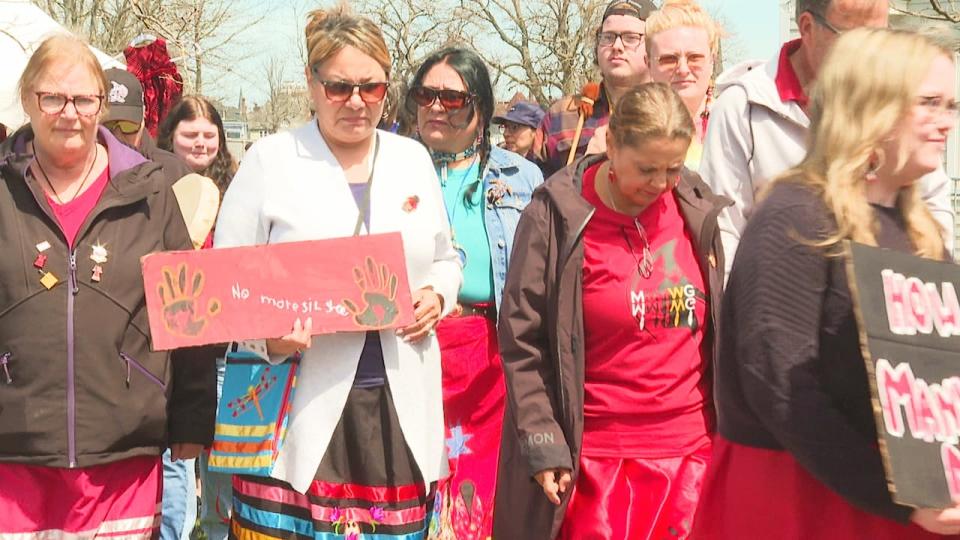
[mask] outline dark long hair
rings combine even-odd
[[[491,151],[490,126],[494,111],[495,104],[492,86],[488,69],[479,55],[472,50],[458,47],[448,47],[433,53],[424,60],[411,81],[409,88],[420,87],[426,75],[435,65],[446,64],[459,74],[465,85],[468,92],[474,95],[474,105],[471,109],[467,123],[471,121],[474,114],[479,114],[479,125],[481,132],[479,152],[479,175],[476,181],[468,186],[464,194],[464,199],[467,204],[472,204],[472,198],[480,186]],[[408,95],[405,107],[416,116],[417,106]]]
[[[199,96],[186,96],[174,105],[159,125],[157,145],[161,148],[173,152],[173,135],[180,122],[205,118],[217,127],[219,142],[217,155],[208,167],[199,173],[212,179],[219,189],[222,197],[234,175],[237,169],[237,165],[228,149],[222,119],[216,108],[204,98]]]

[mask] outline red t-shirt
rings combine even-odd
[[[708,315],[706,289],[690,236],[673,193],[663,194],[637,217],[645,231],[654,260],[652,274],[646,279],[639,274],[637,259],[642,260],[643,243],[633,219],[608,209],[598,198],[594,183],[599,164],[584,172],[583,196],[597,208],[584,233],[583,312],[585,335],[584,427],[583,454],[592,457],[623,457],[652,458],[684,456],[708,441],[713,419],[709,382],[705,376],[710,357],[703,344]]]
[[[60,205],[56,200],[47,193],[47,200],[59,224],[67,239],[68,245],[72,248],[79,230],[83,223],[92,211],[101,197],[109,179],[109,166],[103,172],[84,192],[74,199]]]

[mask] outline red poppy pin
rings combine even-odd
[[[417,209],[420,199],[416,194],[407,198],[404,203],[402,209],[408,213],[412,212]]]

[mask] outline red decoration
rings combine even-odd
[[[420,200],[418,196],[414,195],[415,196],[408,197],[405,202],[402,208],[405,212],[409,213],[417,209]]]
[[[166,43],[161,37],[143,47],[128,47],[123,51],[127,62],[127,70],[137,77],[144,89],[144,123],[151,136],[156,137],[158,124],[168,111],[181,97],[183,86],[182,78],[176,66],[171,60],[167,50]]]
[[[43,269],[45,265],[47,260],[47,256],[41,253],[42,254],[38,254],[33,264],[34,267],[41,270]]]

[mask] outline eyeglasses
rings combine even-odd
[[[346,102],[353,96],[355,91],[357,91],[362,101],[367,104],[372,104],[379,103],[385,98],[389,84],[388,82],[376,82],[354,83],[343,81],[316,80],[324,87],[324,93],[328,100],[337,103]]]
[[[38,106],[41,112],[53,115],[60,114],[65,110],[67,103],[73,103],[75,109],[78,115],[83,116],[95,116],[100,112],[104,96],[100,95],[79,95],[69,96],[64,94],[48,92],[35,92],[37,98]]]
[[[642,41],[644,34],[635,32],[600,32],[598,35],[598,44],[602,47],[609,47],[614,45],[619,37],[623,46],[626,49],[634,50],[638,48]]]
[[[844,32],[834,26],[827,20],[825,16],[817,11],[813,10],[808,10],[808,11],[817,23],[824,27],[833,33],[838,35]]]
[[[920,96],[916,103],[933,115],[940,114],[945,114],[956,120],[960,115],[960,104],[956,101],[948,101],[940,96]]]
[[[409,92],[409,96],[418,106],[426,108],[430,107],[438,100],[443,108],[448,111],[461,109],[467,106],[473,102],[474,95],[465,92],[449,89],[436,89],[423,86],[415,86]]]
[[[107,122],[102,125],[111,131],[119,131],[126,135],[131,135],[136,133],[140,130],[141,126],[140,124],[127,120],[116,120]]]
[[[679,66],[681,59],[684,60],[689,70],[693,71],[701,69],[706,66],[707,60],[706,55],[694,53],[684,55],[670,54],[661,55],[657,59],[658,66],[666,70],[672,71],[676,70]]]

